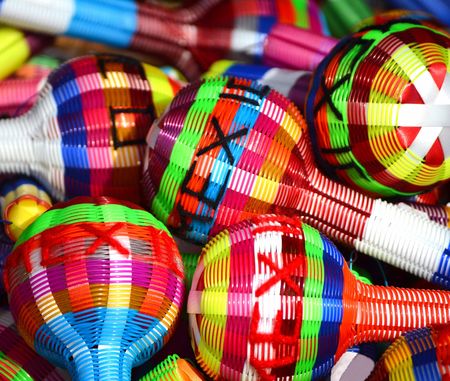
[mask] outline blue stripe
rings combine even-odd
[[[75,313],[71,312],[55,318],[40,327],[36,333],[34,343],[35,349],[38,353],[58,366],[67,368],[72,376],[78,374],[80,380],[91,379],[92,368],[110,369],[110,373],[120,373],[129,371],[131,376],[131,367],[141,364],[162,348],[167,331],[163,324],[155,318],[127,308],[110,308],[98,307]],[[78,348],[79,352],[76,356],[78,364],[76,367],[72,357]],[[123,367],[118,363],[115,352],[119,357]],[[108,348],[115,358],[107,355]],[[71,343],[71,352],[65,343]],[[130,354],[137,355],[134,359],[130,359]],[[91,350],[88,352],[83,348],[87,346]],[[99,350],[98,345],[103,346]],[[128,353],[124,356],[126,349]],[[99,356],[102,352],[104,356]]]
[[[137,29],[137,6],[134,1],[116,0],[76,0],[75,11],[68,29],[66,33],[71,36],[103,43],[124,48],[130,46],[133,37]]]
[[[57,107],[57,116],[62,142],[62,147],[61,147],[65,170],[65,183],[66,195],[68,198],[81,194],[89,194],[90,174],[90,168],[87,151],[87,136],[83,112],[82,101],[79,88],[76,79],[77,75],[72,69],[70,64],[66,64],[49,77],[49,82],[52,86],[53,90],[53,94]]]
[[[434,283],[438,284],[447,289],[450,289],[450,241],[449,244],[442,254],[439,263],[437,271],[433,275],[431,281]]]
[[[253,80],[260,80],[269,69],[270,71],[270,67],[259,65],[233,64],[225,71],[224,75],[245,78]]]
[[[261,100],[258,96],[247,91],[243,94],[246,98],[253,99],[260,102],[260,106],[255,106],[242,102],[235,115],[228,135],[248,127],[248,133],[240,138],[240,144],[236,143],[237,139],[228,140],[227,142],[234,159],[234,164],[230,164],[226,152],[222,147],[214,162],[211,174],[211,179],[205,193],[208,199],[218,201],[218,206],[227,192],[226,190],[220,198],[220,191],[224,189],[228,190],[235,167],[239,162],[245,147],[247,143],[247,139],[256,122],[265,101],[265,99]],[[209,216],[213,213],[213,218],[207,221],[192,220],[192,229],[186,233],[188,238],[198,242],[204,242],[216,220],[218,207],[214,210],[200,200],[196,213],[198,215],[205,216]],[[253,89],[261,90],[262,86],[255,81],[251,85]],[[216,135],[216,140],[220,140]]]
[[[318,337],[318,351],[313,370],[313,379],[323,377],[325,370],[330,369],[334,364],[334,358],[333,354],[336,352],[339,340],[340,327],[342,322],[343,314],[343,302],[342,304],[344,281],[342,268],[344,264],[343,257],[331,241],[321,234],[323,247],[324,282],[322,296],[322,304],[323,308],[322,315],[322,321]]]
[[[436,351],[435,345],[432,339],[430,329],[428,328],[422,328],[414,331],[406,332],[404,336],[412,354],[413,369],[416,380],[440,380],[441,378],[437,362]]]

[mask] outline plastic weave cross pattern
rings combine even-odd
[[[59,366],[67,368],[75,380],[128,380],[131,376],[131,368],[147,360],[165,344],[171,335],[180,309],[184,292],[184,277],[182,261],[175,243],[165,227],[149,213],[132,204],[124,204],[109,198],[75,198],[71,202],[61,203],[42,215],[22,234],[6,264],[5,281],[11,310],[21,334],[37,352]]]
[[[361,342],[389,340],[414,327],[422,327],[435,323],[448,323],[450,319],[448,307],[450,293],[445,291],[417,290],[367,285],[355,279],[337,248],[324,236],[298,219],[272,215],[262,215],[235,225],[223,231],[209,241],[202,252],[189,295],[188,310],[196,360],[212,379],[240,380],[244,379],[277,381],[318,379],[327,375],[333,365],[346,349]],[[422,313],[424,307],[428,313]]]
[[[319,164],[330,174],[338,177],[355,187],[376,195],[392,196],[409,195],[426,191],[450,178],[450,62],[449,58],[450,40],[449,35],[412,22],[393,21],[379,26],[371,26],[342,40],[320,64],[317,69],[307,103],[306,114]]]

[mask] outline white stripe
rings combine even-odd
[[[305,71],[297,71],[284,69],[274,68],[267,71],[261,79],[260,82],[265,85],[269,86],[275,89],[282,94],[288,96],[291,89],[298,79],[305,75],[307,75],[311,72]]]
[[[12,25],[50,34],[64,34],[68,29],[75,11],[75,5],[74,0],[5,0],[1,6],[0,20]]]

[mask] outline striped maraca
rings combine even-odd
[[[378,199],[372,199],[328,179],[315,166],[306,125],[299,111],[288,99],[269,88],[248,80],[222,77],[202,81],[183,88],[174,99],[165,114],[153,125],[147,137],[148,151],[145,157],[143,186],[147,200],[147,205],[158,218],[173,229],[181,237],[204,244],[207,238],[233,223],[267,212],[298,213],[309,223],[333,238],[365,253],[450,288],[450,230],[431,222],[411,208],[400,207]]]
[[[433,381],[448,380],[450,376],[450,325],[446,324],[422,328],[404,333],[401,337],[395,340],[377,363],[374,370],[367,381],[380,381],[384,380],[401,381]]]
[[[58,204],[38,218],[20,237],[7,261],[5,272],[5,284],[8,294],[10,307],[19,331],[29,345],[53,363],[68,369],[74,380],[130,380],[131,368],[147,360],[165,344],[171,335],[180,310],[184,291],[182,261],[175,243],[165,227],[150,214],[133,204],[105,197],[100,198],[80,197],[66,203]]]
[[[233,380],[267,380],[278,381],[316,379],[327,375],[335,362],[349,346],[366,341],[382,341],[398,337],[403,331],[436,323],[450,322],[450,291],[417,290],[368,285],[356,280],[348,268],[341,254],[329,240],[315,229],[303,223],[299,219],[273,215],[261,215],[242,222],[224,230],[206,244],[196,270],[188,301],[192,342],[197,360],[203,369],[212,379]]]
[[[323,28],[319,8],[313,1],[279,0],[200,0],[190,6],[175,9],[129,0],[99,0],[95,1],[83,0],[60,0],[56,3],[50,3],[46,0],[2,0],[0,4],[0,21],[32,30],[55,34],[60,34],[104,43],[123,48],[151,53],[155,53],[160,57],[166,57],[190,79],[196,78],[216,60],[232,55],[271,62],[275,60],[298,68],[309,69],[311,65],[315,66],[334,43],[333,39],[321,35]],[[296,55],[294,61],[291,55]]]
[[[416,23],[405,21],[392,22],[369,27],[342,40],[318,66],[307,102],[306,115],[320,166],[353,186],[378,195],[391,196],[408,195],[423,192],[450,179],[450,62],[448,58],[450,46],[450,36]]]
[[[79,195],[101,195],[114,196],[133,201],[140,201],[139,181],[146,134],[154,118],[162,113],[179,88],[179,84],[169,78],[160,70],[127,57],[107,55],[81,57],[67,62],[50,74],[33,108],[19,117],[0,121],[0,173],[19,174],[31,176],[37,179],[59,200]]]

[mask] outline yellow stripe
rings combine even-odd
[[[159,117],[164,111],[172,100],[175,95],[166,74],[160,69],[156,67],[147,64],[143,64],[144,70],[147,78],[150,84],[153,101],[155,106],[156,116]]]
[[[231,60],[218,60],[212,64],[208,70],[203,76],[204,79],[222,75],[233,65],[235,64],[235,61]]]
[[[28,45],[23,33],[13,28],[2,26],[0,29],[0,80],[10,75],[16,70],[27,60],[31,53]]]

